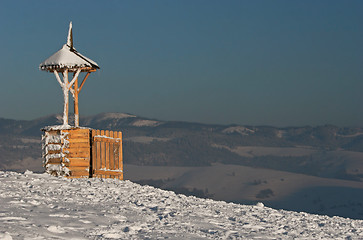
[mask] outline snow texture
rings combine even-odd
[[[137,116],[133,115],[124,113],[103,113],[105,114],[101,114],[103,115],[99,117],[98,121],[104,121],[102,120],[113,119],[111,120],[118,119],[130,118],[134,118]]]
[[[343,218],[322,216],[267,208],[261,202],[255,206],[241,205],[181,195],[147,186],[143,186],[127,181],[121,181],[113,179],[68,179],[61,177],[53,177],[47,174],[37,174],[27,171],[23,174],[12,172],[0,172],[0,238],[5,239],[167,239],[317,239],[363,239],[363,221]]]
[[[94,138],[98,138],[111,139],[117,141],[115,142],[119,142],[122,140],[120,138],[116,138],[110,137],[103,135],[95,135]]]
[[[137,120],[132,123],[132,126],[141,127],[155,127],[161,125],[162,123],[158,121],[148,120]]]
[[[70,22],[67,40],[67,44],[64,44],[62,48],[47,59],[38,66],[42,70],[48,70],[46,71],[61,69],[68,69],[71,71],[75,71],[80,68],[89,67],[99,69],[99,67],[97,63],[90,59],[77,52],[73,45],[72,22]]]
[[[64,44],[62,48],[47,59],[39,65],[39,69],[43,70],[64,69],[65,68],[72,70],[85,67],[99,68],[96,62],[92,61],[91,59],[87,58],[79,53],[74,49],[71,52],[71,48],[68,45]]]
[[[101,168],[99,169],[105,171],[118,172],[123,172],[123,170],[117,169],[113,169]]]
[[[84,127],[78,127],[67,125],[55,125],[51,126],[47,126],[41,129],[43,131],[59,130],[63,130],[78,129],[90,129],[92,128]]]
[[[73,48],[73,41],[72,26],[72,22],[70,22],[69,26],[69,30],[67,40],[67,45],[71,48]]]
[[[63,164],[70,161],[66,157],[66,149],[69,145],[68,136],[69,132],[64,132],[60,130],[58,135],[51,134],[50,132],[45,132],[42,138],[42,156],[44,159],[43,165],[46,172],[52,175],[59,176],[69,176],[70,172],[68,168]],[[50,159],[60,159],[58,164],[50,163]],[[56,151],[56,153],[51,153],[51,151]]]
[[[233,133],[240,133],[238,134],[249,136],[247,135],[254,134],[255,132],[255,130],[251,129],[241,126],[232,126],[234,127],[229,127],[223,130],[223,131],[221,132],[230,134]]]

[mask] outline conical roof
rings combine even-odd
[[[62,48],[47,59],[39,65],[40,70],[50,71],[57,70],[61,71],[67,69],[70,71],[75,71],[80,68],[82,68],[82,71],[86,71],[100,69],[96,62],[84,56],[78,52],[76,50],[73,46],[72,21],[70,24],[68,36],[67,40],[67,44],[64,44]]]

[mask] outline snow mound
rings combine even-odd
[[[162,124],[162,122],[150,120],[137,120],[132,123],[132,126],[141,127],[154,127],[158,126]]]
[[[47,174],[4,172],[0,171],[0,239],[154,239],[282,239],[363,239],[363,221],[347,219],[339,217],[330,217],[272,209],[259,204],[252,206],[235,204],[181,195],[147,186],[143,186],[127,181],[122,181],[111,179],[68,179],[61,177],[53,177]]]
[[[255,130],[251,129],[241,126],[232,126],[234,127],[229,127],[223,130],[222,132],[225,133],[229,134],[233,133],[237,133],[239,134],[249,136],[247,135],[254,134],[255,132]]]
[[[111,119],[119,119],[130,118],[134,118],[137,116],[133,115],[124,113],[106,113],[102,114],[102,115],[99,120],[100,121]]]
[[[1,233],[0,231],[0,239],[3,240],[12,240],[13,239],[9,233],[7,232]]]

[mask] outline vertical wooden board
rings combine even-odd
[[[123,151],[122,146],[122,132],[118,132],[118,133],[120,140],[119,155],[119,168],[117,169],[122,170],[123,170],[123,154],[122,149]]]
[[[95,171],[96,169],[100,169],[101,167],[101,154],[100,147],[101,149],[101,144],[102,143],[98,142],[96,144],[96,153],[97,151],[96,162],[97,162],[96,164],[97,168],[96,166]],[[100,135],[100,130],[97,130],[96,132],[96,136],[99,135]]]
[[[116,170],[119,169],[119,142],[117,142],[116,144],[115,142],[114,149],[114,156],[116,164],[115,168]]]
[[[117,156],[118,149],[115,148],[118,148],[118,144],[120,143],[114,143],[113,146],[112,153],[114,160],[114,170],[118,169],[119,165],[118,160],[118,154]],[[113,136],[114,138],[118,138],[118,132],[116,131],[114,131],[114,135]]]
[[[97,151],[96,144],[93,140],[93,138],[96,134],[96,130],[93,130],[92,128],[91,133],[90,139],[92,139],[92,143],[91,141],[92,146],[91,161],[92,161],[91,166],[90,173],[90,177],[92,177],[93,171],[95,168],[96,170],[97,164],[96,166],[97,160],[96,162]]]
[[[116,142],[117,143],[113,143],[112,148],[113,163],[113,167],[114,171],[116,169],[118,169],[118,159],[116,155],[117,151],[116,152],[116,148],[118,148],[118,143]],[[118,133],[119,132],[115,131],[113,133],[113,138],[118,138]]]
[[[113,170],[115,169],[114,162],[114,156],[113,152],[114,144],[115,143],[111,142],[108,144],[110,145],[109,150],[109,165],[110,163],[109,169]],[[114,132],[112,131],[111,130],[109,136],[112,138],[114,138]]]
[[[100,148],[101,152],[101,169],[105,168],[105,142],[101,141],[103,142],[100,142],[101,146]],[[100,135],[103,136],[104,136],[105,132],[104,134],[104,130],[101,130],[101,131]]]
[[[105,141],[105,167],[106,169],[110,169],[110,163],[109,159],[110,151],[110,143],[109,141]],[[109,134],[109,130],[106,130],[105,132],[105,136],[109,137],[110,136]],[[107,140],[106,138],[105,140]]]

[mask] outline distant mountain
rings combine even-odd
[[[231,164],[272,169],[323,177],[344,179],[358,181],[363,181],[363,128],[342,128],[329,125],[314,127],[309,126],[280,128],[263,126],[218,125],[150,119],[124,113],[103,113],[97,115],[81,118],[81,125],[97,129],[122,131],[124,139],[124,160],[126,164],[169,166],[209,166],[214,163]],[[15,162],[27,158],[40,159],[40,141],[41,133],[40,129],[48,125],[61,124],[61,115],[51,115],[30,121],[20,121],[8,119],[0,119],[0,169],[10,169],[17,170]]]
[[[264,126],[218,125],[150,119],[124,113],[103,113],[93,116],[83,117],[80,122],[82,126],[105,130],[117,130],[123,132],[123,147],[126,178],[142,184],[147,184],[185,194],[241,203],[254,203],[262,201],[269,206],[278,208],[363,219],[363,190],[362,186],[363,176],[363,128],[343,128],[329,125],[313,127],[308,126],[280,128]],[[27,169],[43,173],[41,154],[41,128],[51,125],[59,125],[63,122],[61,115],[51,115],[29,121],[20,121],[0,118],[0,170],[24,171]]]

